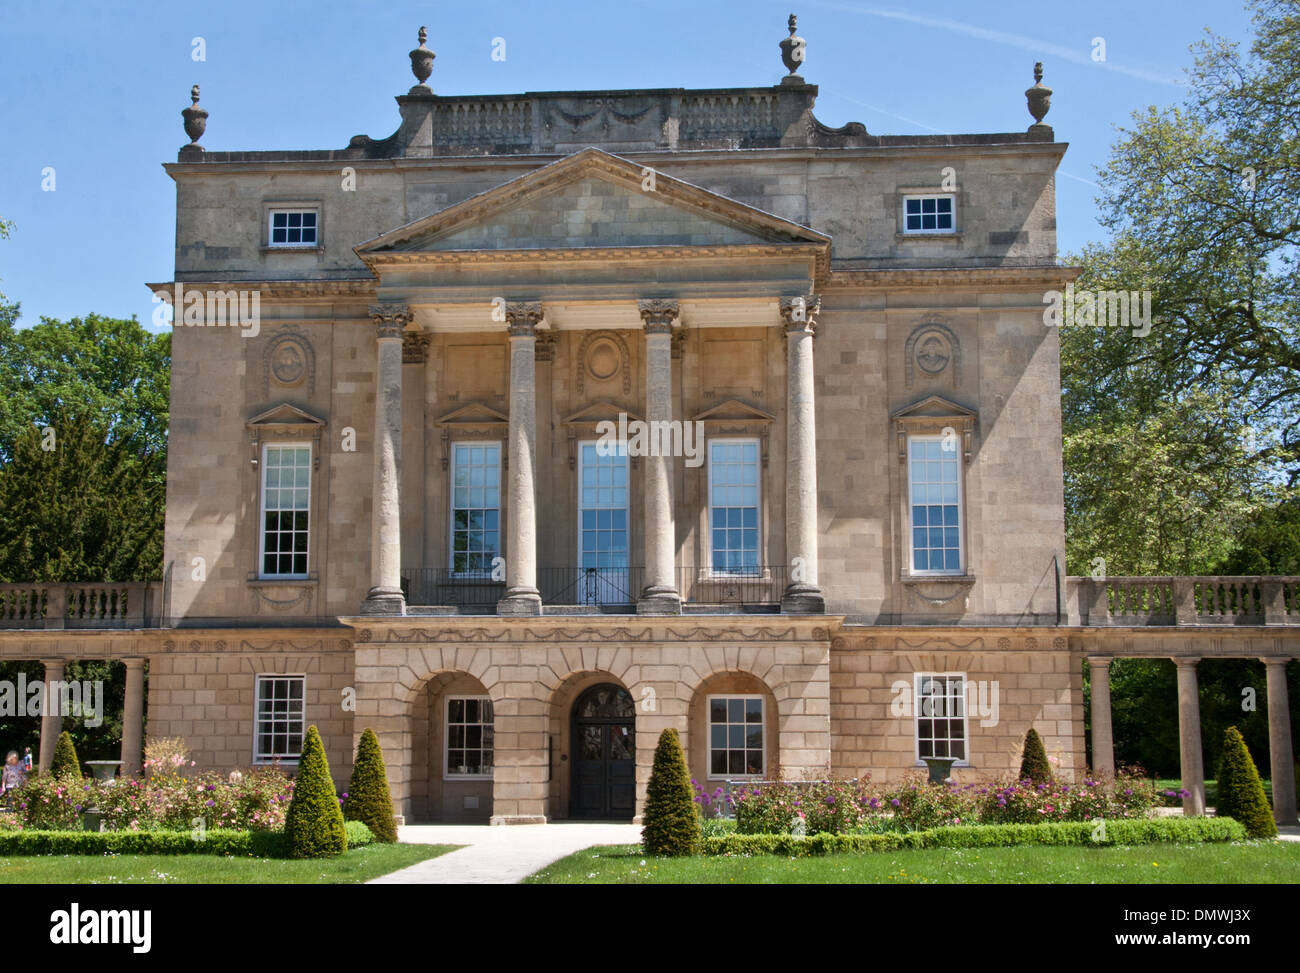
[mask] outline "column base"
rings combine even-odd
[[[404,615],[406,606],[405,599],[400,589],[375,587],[370,590],[360,609],[360,614],[367,615]]]
[[[674,590],[670,589],[666,590],[653,588],[648,588],[637,601],[636,611],[638,615],[680,615],[682,610],[682,603],[680,595]]]
[[[812,585],[799,584],[789,586],[784,593],[781,602],[781,612],[788,614],[824,614],[826,610],[824,596],[820,588]]]
[[[497,602],[496,611],[498,615],[515,616],[538,616],[542,614],[542,605],[539,591],[535,588],[529,587],[515,587],[508,590],[505,596]]]

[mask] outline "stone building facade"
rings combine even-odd
[[[7,655],[148,659],[148,734],[185,737],[204,767],[292,760],[306,724],[319,727],[340,782],[362,728],[380,734],[394,796],[407,820],[526,822],[569,817],[631,818],[639,811],[659,731],[678,729],[694,776],[711,789],[732,780],[925,773],[924,756],[956,758],[956,776],[1001,776],[1016,769],[1025,732],[1035,726],[1067,775],[1084,768],[1083,658],[1134,651],[1134,634],[1153,621],[1112,618],[1110,589],[1065,577],[1058,338],[1044,323],[1044,295],[1074,279],[1057,261],[1054,174],[1066,148],[1043,121],[1049,88],[1030,88],[1031,127],[1001,134],[891,137],[819,122],[792,21],[782,52],[790,72],[778,86],[442,97],[433,93],[423,35],[395,134],[324,151],[211,151],[198,146],[207,112],[186,111],[192,141],[166,169],[178,187],[175,278],[149,286],[175,313],[164,580],[135,598],[115,632],[34,631],[0,637]],[[1229,652],[1290,658],[1296,641],[1233,618]],[[1296,588],[1279,580],[1271,622],[1294,623]],[[1198,618],[1179,615],[1178,654],[1199,652]],[[127,708],[143,706],[138,675]],[[1007,121],[1022,110],[1008,91]]]

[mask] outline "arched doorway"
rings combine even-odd
[[[635,706],[630,694],[619,686],[607,683],[594,686],[584,692],[575,703],[572,712],[572,775],[570,816],[574,818],[631,820],[635,807]]]

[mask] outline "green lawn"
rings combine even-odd
[[[637,845],[592,847],[555,863],[525,880],[532,884],[826,884],[849,883],[888,884],[1015,884],[1300,883],[1300,842],[1261,842],[1257,843],[1090,848],[1084,847],[1021,847],[974,849],[931,849],[872,854],[793,858],[758,856],[747,858],[701,857],[683,859],[645,858]]]
[[[360,883],[457,849],[455,845],[373,844],[348,851],[336,859],[294,860],[226,857],[200,854],[184,855],[25,856],[0,858],[0,883],[21,884],[297,884]]]

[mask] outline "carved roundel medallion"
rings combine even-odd
[[[939,374],[945,369],[951,357],[947,342],[937,333],[930,333],[921,339],[916,355],[917,364],[922,371],[931,375]]]
[[[273,340],[267,350],[266,361],[268,377],[272,384],[284,387],[297,387],[309,381],[312,368],[312,353],[309,345],[303,336],[293,333],[286,333],[278,336]]]
[[[587,352],[586,363],[586,369],[591,378],[598,381],[609,381],[617,376],[622,366],[622,360],[621,351],[613,341],[606,338],[602,338],[592,342]]]

